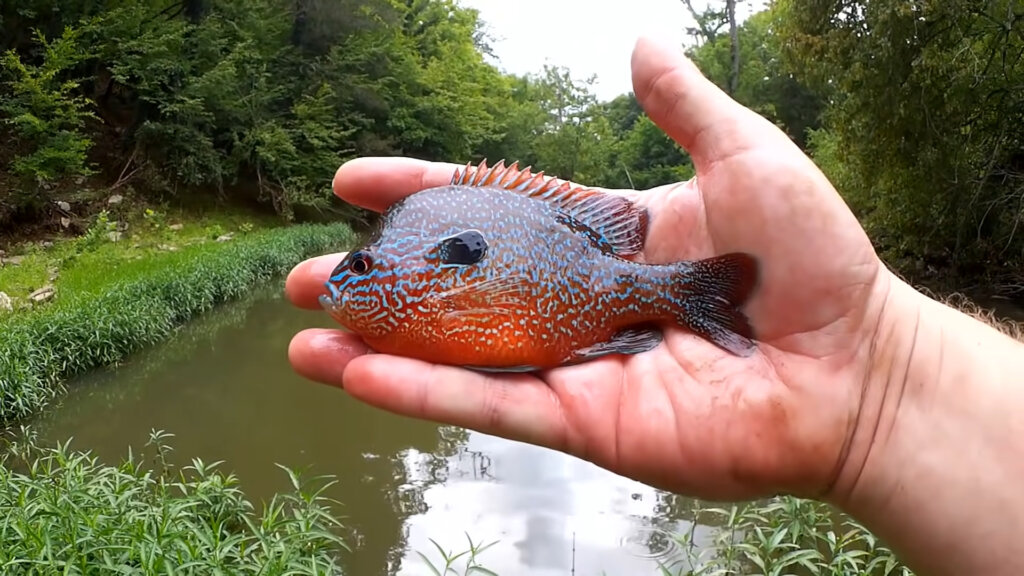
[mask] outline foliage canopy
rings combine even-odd
[[[551,66],[525,76],[506,73],[494,64],[485,25],[476,11],[449,0],[106,0],[101,2],[28,0],[0,6],[0,136],[1,183],[0,226],[53,220],[55,202],[64,201],[86,213],[115,188],[144,200],[237,197],[266,203],[287,219],[310,217],[324,211],[357,215],[332,197],[329,183],[338,165],[356,155],[402,155],[445,161],[516,160],[560,177],[600,186],[647,188],[691,176],[690,157],[647,118],[631,93],[603,102],[594,95],[593,78],[576,78],[565,69]],[[777,0],[733,27],[722,2],[711,3],[691,32],[699,41],[687,50],[704,72],[732,96],[777,124],[827,171],[889,261],[906,274],[989,279],[1006,293],[1024,290],[1018,271],[1024,255],[1024,10],[1017,1]]]

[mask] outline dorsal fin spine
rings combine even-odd
[[[638,207],[625,197],[574,185],[568,181],[547,177],[543,171],[533,174],[530,166],[520,169],[518,161],[506,167],[503,159],[490,167],[484,158],[475,168],[471,163],[455,171],[451,184],[475,187],[495,186],[549,203],[562,212],[571,216],[581,224],[593,230],[601,239],[602,248],[621,255],[633,254],[642,250],[649,218],[646,209]]]

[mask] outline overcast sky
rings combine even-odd
[[[694,23],[682,0],[459,0],[462,5],[478,9],[495,40],[493,47],[503,69],[515,73],[539,72],[545,62],[568,67],[575,78],[583,78],[596,73],[595,91],[600,99],[607,100],[632,90],[630,56],[636,39],[642,34],[671,40],[681,44],[688,39],[685,28]],[[743,4],[763,5],[763,0],[749,0]],[[695,0],[698,9],[706,4],[706,0]],[[742,13],[748,12],[750,7],[741,5]]]

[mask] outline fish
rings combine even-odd
[[[575,184],[502,161],[488,168],[486,159],[456,169],[449,184],[422,189],[391,205],[381,216],[376,229],[363,245],[345,254],[329,276],[319,303],[342,328],[359,336],[372,351],[485,372],[533,372],[581,363],[612,355],[637,355],[653,350],[662,342],[664,327],[674,325],[693,332],[734,356],[749,357],[756,348],[754,331],[742,308],[758,284],[759,262],[751,253],[733,252],[703,259],[660,263],[639,262],[651,221],[649,210],[622,194]]]

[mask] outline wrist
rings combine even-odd
[[[928,574],[1019,573],[1022,568],[1012,545],[999,545],[998,533],[1011,537],[1024,527],[1024,419],[1018,417],[1024,405],[1024,345],[981,321],[931,299],[890,274],[877,332],[872,343],[871,362],[845,462],[829,499],[880,535],[917,571]]]

